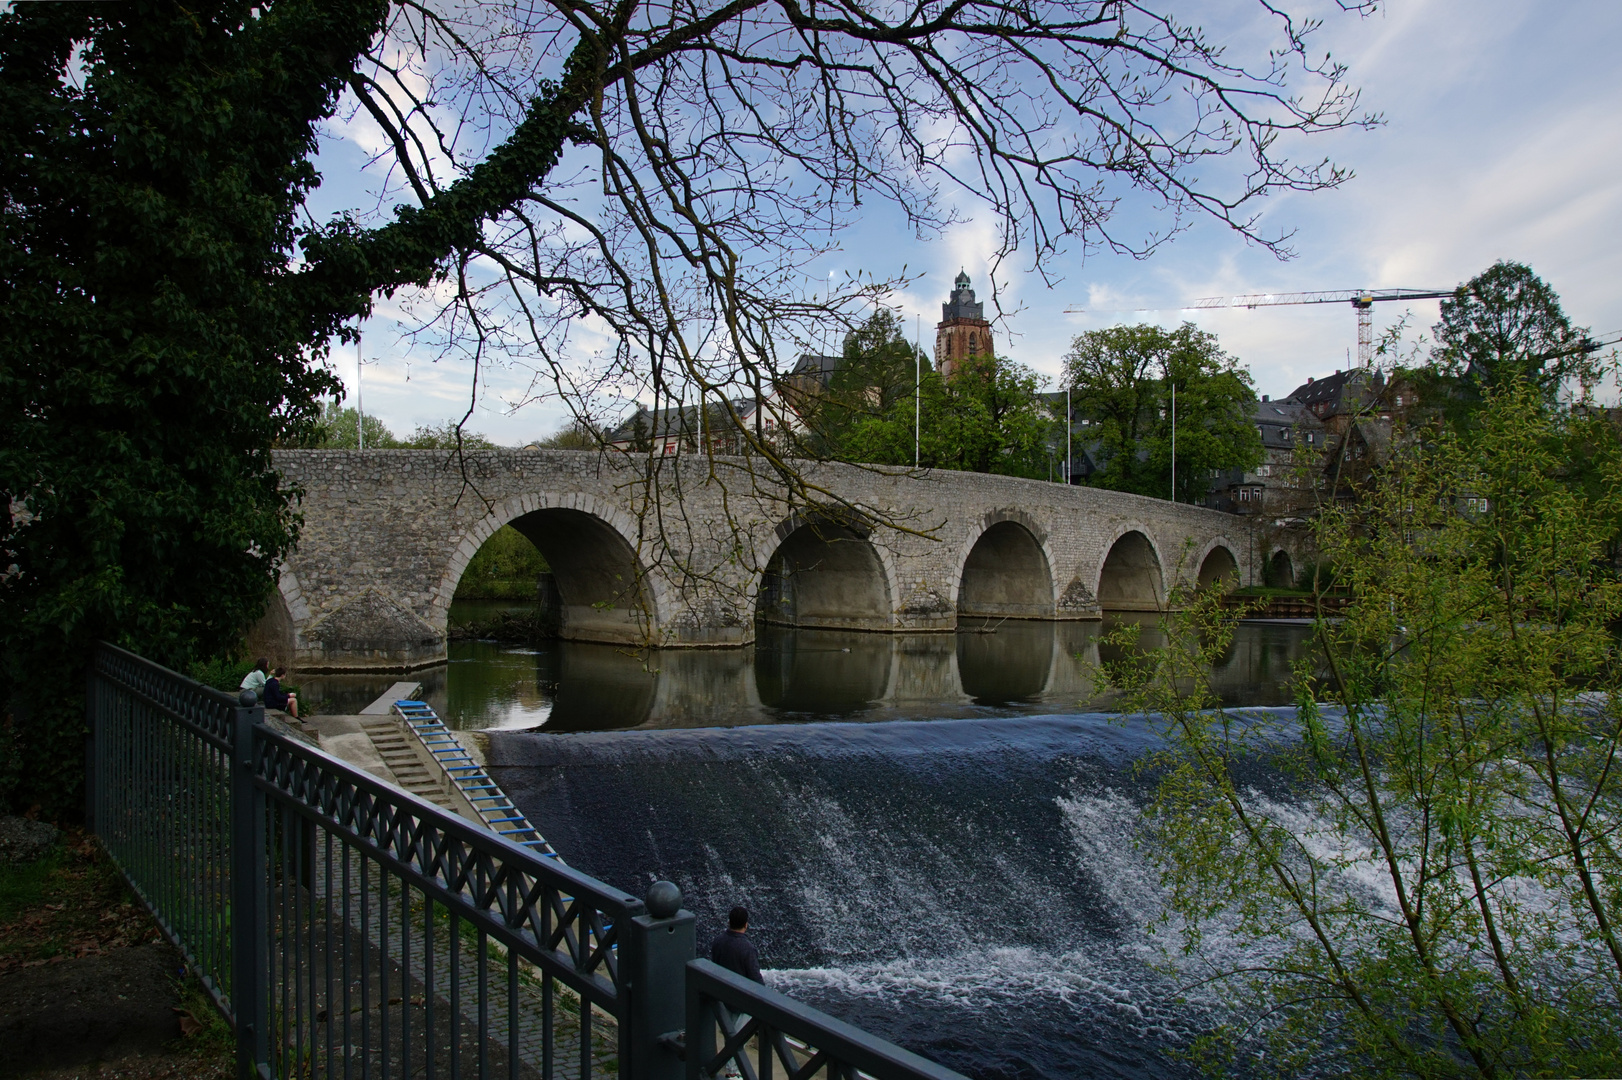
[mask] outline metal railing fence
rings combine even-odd
[[[855,1080],[859,1077],[882,1077],[894,1080],[965,1080],[960,1074],[839,1020],[707,960],[695,959],[686,966],[687,1009],[684,1044],[688,1080],[709,1080],[730,1072],[746,1080],[774,1080],[780,1071],[784,1080],[807,1080],[819,1076],[831,1080]]]
[[[956,1074],[707,963],[694,961],[694,915],[679,908],[679,893],[665,882],[645,902],[354,768],[265,723],[263,713],[121,649],[104,645],[94,659],[87,691],[91,825],[127,880],[189,962],[236,1031],[238,1077],[283,1078],[584,1080],[612,1074],[645,1080],[709,1077],[735,1059],[751,1080],[772,1080],[772,1051],[793,1080],[848,1080],[864,1073],[878,1080],[960,1080]],[[683,1023],[694,1036],[683,1069]],[[729,1025],[739,1010],[751,1017],[743,1031]],[[741,1047],[752,1040],[760,1073]]]
[[[167,935],[178,946],[222,1012],[232,1018],[231,856],[232,852],[230,767],[238,705],[230,696],[196,684],[124,650],[104,645],[94,657],[86,697],[92,744],[88,765],[88,816],[105,849]]]

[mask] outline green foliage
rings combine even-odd
[[[402,448],[452,450],[459,449],[491,449],[494,445],[484,434],[464,430],[454,421],[446,421],[436,425],[420,425],[399,444]]]
[[[66,860],[60,845],[39,859],[25,863],[9,861],[0,864],[0,927],[12,923],[26,910],[43,904],[49,897],[51,882]]]
[[[226,655],[193,662],[186,671],[188,677],[201,684],[235,696],[239,691],[243,680],[252,669],[254,661],[233,655]]]
[[[316,430],[320,401],[340,388],[322,364],[328,343],[369,311],[375,291],[430,282],[452,250],[478,240],[482,221],[526,192],[553,164],[586,93],[572,67],[568,91],[546,85],[505,145],[435,197],[369,232],[346,220],[311,228],[303,203],[319,179],[311,162],[317,134],[391,8],[381,0],[262,4],[225,0],[180,6],[134,0],[121,5],[16,5],[0,15],[0,282],[0,497],[14,507],[3,536],[9,572],[0,577],[0,805],[40,805],[48,815],[71,814],[81,805],[84,663],[95,640],[110,639],[175,668],[232,650],[274,587],[274,569],[297,537],[296,493],[280,488],[269,449],[306,441]]]
[[[905,337],[897,315],[886,309],[881,309],[845,338],[840,363],[825,389],[811,400],[807,412],[811,427],[837,458],[850,444],[855,427],[900,411],[903,403],[911,409],[920,372],[930,372],[934,368]]]
[[[507,599],[534,600],[537,596],[537,577],[550,569],[544,557],[526,537],[510,526],[503,526],[487,540],[469,562],[457,586],[454,599]]]
[[[536,441],[534,445],[544,448],[555,449],[598,449],[601,445],[601,435],[587,422],[577,420]],[[642,442],[647,442],[646,423],[643,422]]]
[[[1622,712],[1615,622],[1622,617],[1622,584],[1601,556],[1622,483],[1617,467],[1597,497],[1560,479],[1566,419],[1547,408],[1541,389],[1517,381],[1487,394],[1473,440],[1444,431],[1429,443],[1413,442],[1357,505],[1324,511],[1316,542],[1355,598],[1342,621],[1319,620],[1314,667],[1300,667],[1297,719],[1219,712],[1201,673],[1232,636],[1217,598],[1193,595],[1168,622],[1169,648],[1109,672],[1137,709],[1159,714],[1169,748],[1152,762],[1159,788],[1145,816],[1146,848],[1161,860],[1166,907],[1156,923],[1176,933],[1179,969],[1220,982],[1234,1018],[1195,1049],[1207,1064],[1281,1075],[1332,1070],[1379,1076],[1617,1075],[1622,1069],[1622,1029],[1608,1020],[1622,1008],[1622,864],[1614,834],[1622,809]],[[1254,787],[1257,764],[1272,762],[1294,780],[1290,792],[1266,794]]]
[[[236,1043],[235,1033],[201,983],[189,972],[179,980],[179,1008],[202,1026],[185,1037],[185,1047],[200,1056],[214,1057],[226,1062],[233,1062]]]
[[[304,447],[323,449],[358,449],[360,427],[364,427],[365,449],[487,449],[494,445],[481,433],[465,431],[454,421],[446,421],[436,425],[420,425],[406,438],[399,438],[375,415],[368,414],[361,418],[354,407],[341,407],[335,399],[325,403],[320,419],[314,429],[301,443]]]
[[[1039,397],[1042,381],[1032,370],[998,356],[974,357],[957,365],[948,380],[927,369],[921,383],[920,463],[922,467],[1038,478],[1047,476],[1049,445],[1056,422]],[[896,393],[887,407],[863,413],[850,409],[850,423],[839,433],[834,457],[867,463],[911,466],[914,458],[915,400],[908,386],[906,393]]]
[[[1087,480],[1090,485],[1160,497],[1170,494],[1172,465],[1171,395],[1176,388],[1176,428],[1177,500],[1196,503],[1207,493],[1211,471],[1254,467],[1262,460],[1262,444],[1251,415],[1257,399],[1248,372],[1221,350],[1214,336],[1186,322],[1174,331],[1146,324],[1090,331],[1075,338],[1066,360],[1066,379],[1072,390],[1072,409],[1092,422],[1081,437],[1100,468]]]
[[[1436,342],[1431,359],[1436,371],[1460,381],[1472,400],[1520,379],[1550,401],[1568,378],[1591,384],[1595,373],[1584,347],[1586,332],[1571,325],[1554,290],[1524,264],[1500,261],[1459,287],[1455,294],[1441,302],[1441,318],[1433,330]]]
[[[403,445],[377,416],[369,414],[362,418],[354,407],[343,407],[335,400],[329,400],[324,406],[320,420],[315,428],[302,442],[305,447],[315,449],[359,449],[362,428],[364,432],[364,444],[367,449],[387,449],[398,448]]]

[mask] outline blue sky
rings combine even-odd
[[[1004,263],[996,294],[1004,313],[994,329],[1000,351],[1053,378],[1073,334],[1122,322],[1198,322],[1250,368],[1259,392],[1280,396],[1308,378],[1346,367],[1355,354],[1355,319],[1349,305],[1190,312],[1177,310],[1190,299],[1215,295],[1383,287],[1450,288],[1502,258],[1527,262],[1558,291],[1573,322],[1597,332],[1622,331],[1622,142],[1615,113],[1622,100],[1622,70],[1613,57],[1622,36],[1622,4],[1612,0],[1395,0],[1373,17],[1339,16],[1330,2],[1290,5],[1326,18],[1313,42],[1348,65],[1365,109],[1383,114],[1385,126],[1315,138],[1301,148],[1301,157],[1330,156],[1358,174],[1338,191],[1270,198],[1264,208],[1266,225],[1294,229],[1295,260],[1284,262],[1214,223],[1202,222],[1147,260],[1077,252],[1045,264],[1049,275],[1063,279],[1051,288],[1018,257]],[[909,326],[921,322],[926,343],[958,269],[967,269],[982,300],[991,298],[986,271],[996,243],[990,222],[978,219],[923,243],[875,203],[874,208],[817,267],[817,273],[923,274],[913,286],[892,298]],[[414,350],[400,333],[410,298],[383,302],[365,329],[365,407],[399,433],[462,414],[471,392],[472,365]],[[566,413],[554,399],[531,399],[528,373],[495,367],[486,371],[469,426],[502,443],[519,444],[557,429]],[[335,124],[321,151],[325,187],[315,209],[364,204],[379,179],[361,169],[369,136],[363,123]],[[1437,314],[1435,301],[1412,303],[1414,334],[1427,333]],[[1212,20],[1248,11],[1251,0],[1206,4]],[[1151,208],[1139,203],[1123,210],[1122,223],[1153,227]],[[334,352],[335,369],[353,389],[354,349]],[[1402,316],[1402,304],[1375,307],[1377,331]]]

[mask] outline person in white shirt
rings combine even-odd
[[[269,668],[268,659],[261,657],[256,662],[255,667],[243,678],[240,689],[254,692],[256,700],[262,700]]]

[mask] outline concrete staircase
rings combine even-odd
[[[392,716],[362,715],[360,725],[401,788],[454,813],[459,811],[445,786],[443,772],[423,761],[417,743],[398,719]]]

